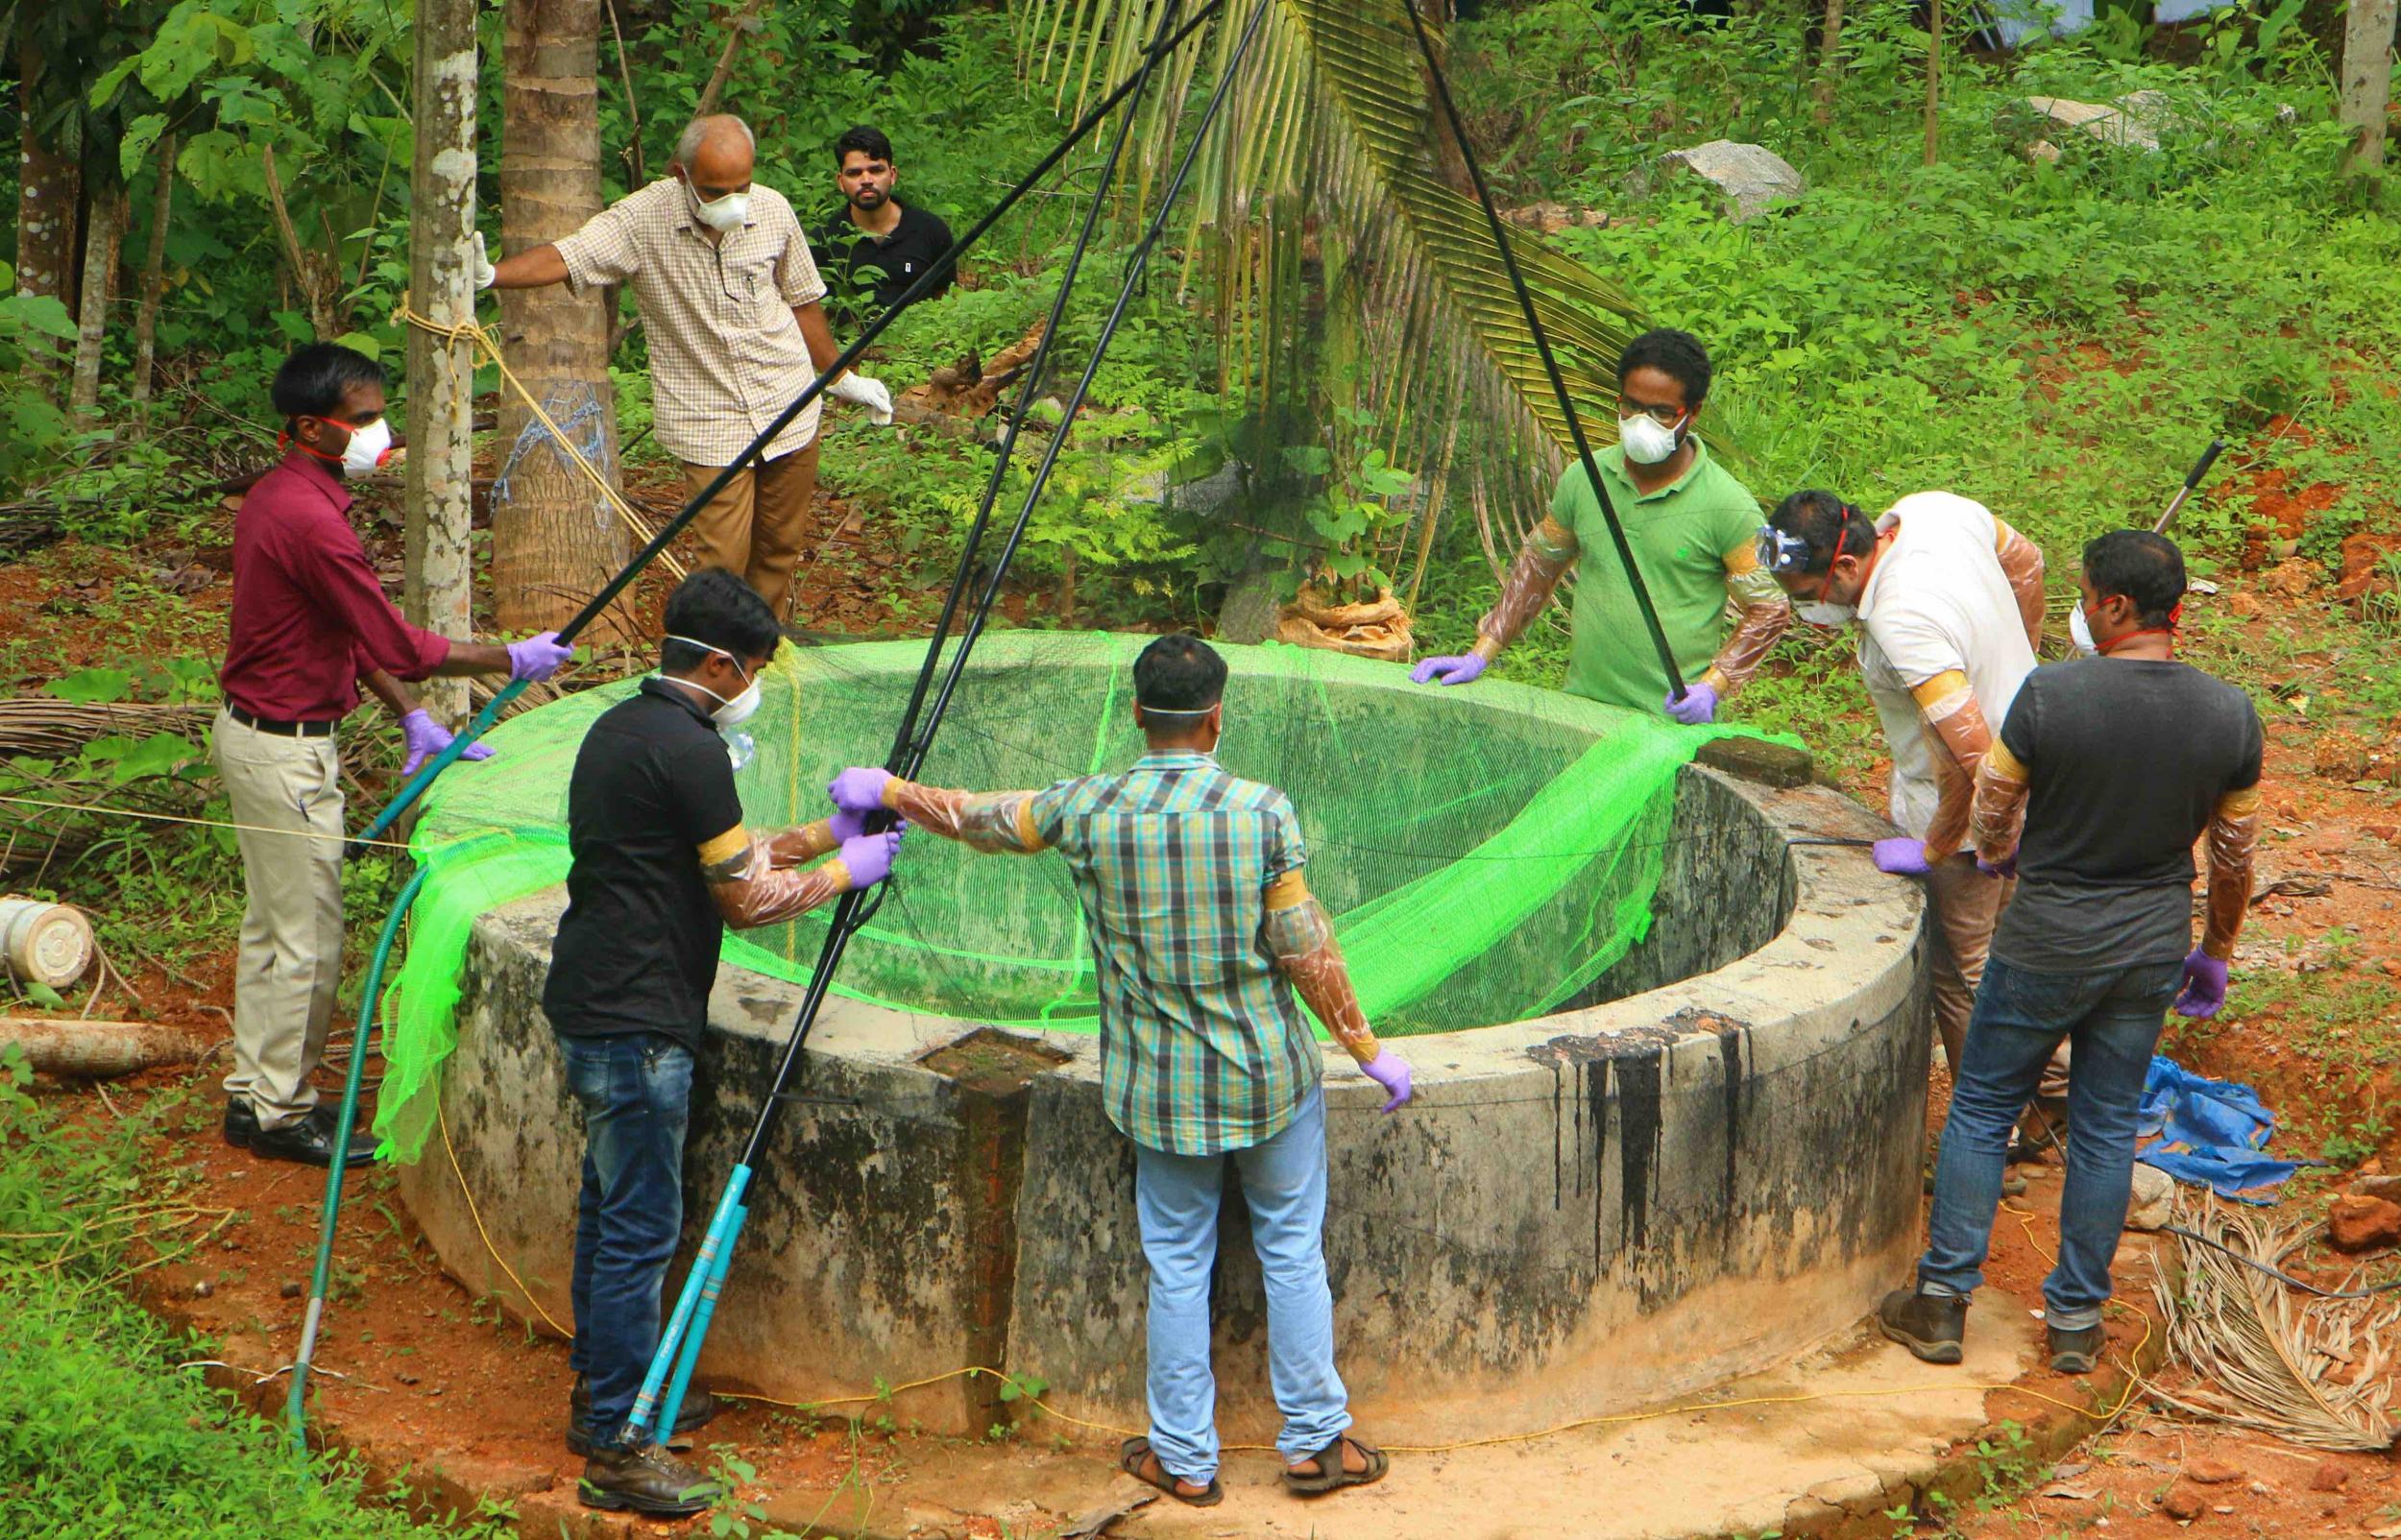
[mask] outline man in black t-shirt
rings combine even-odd
[[[2129,1198],[2139,1106],[2166,1009],[2204,1019],[2223,1005],[2232,950],[2248,903],[2261,798],[2263,726],[2246,694],[2171,657],[2186,575],[2177,546],[2157,534],[2124,529],[2097,539],[2085,548],[2079,614],[2098,656],[2042,667],[2026,678],[1977,774],[1970,831],[1985,871],[2017,871],[2018,889],[1994,936],[1944,1131],[1918,1287],[1888,1294],[1878,1311],[1880,1328],[1928,1362],[1959,1363],[1967,1298],[1979,1283],[2000,1193],[2007,1134],[2055,1044],[2070,1037],[2070,1119],[2058,1260],[2044,1287],[2051,1368],[2060,1373],[2090,1373],[2103,1342],[2101,1313]],[[2209,856],[2207,915],[2202,945],[2190,950],[2195,842],[2206,833]]]
[[[810,235],[828,287],[827,309],[854,317],[887,309],[954,242],[945,221],[918,207],[902,204],[893,193],[899,176],[891,143],[879,130],[861,125],[849,130],[837,142],[837,185],[845,200],[844,212]],[[947,271],[925,298],[937,298],[948,289],[956,274]]]
[[[782,638],[773,611],[737,575],[711,568],[687,577],[667,603],[660,672],[594,721],[579,750],[569,788],[570,902],[559,926],[543,999],[587,1133],[571,1287],[576,1327],[568,1445],[588,1461],[578,1492],[586,1505],[671,1517],[701,1511],[722,1492],[657,1441],[630,1442],[624,1427],[659,1340],[662,1289],[682,1224],[682,1158],[691,1079],[725,925],[742,928],[777,923],[887,876],[900,835],[864,833],[863,820],[846,815],[760,838],[746,829],[725,735],[759,706],[759,676]],[[716,1410],[705,1390],[688,1394],[675,1432],[690,1432]],[[827,854],[836,857],[804,872],[800,864]]]

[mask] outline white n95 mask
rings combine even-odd
[[[696,194],[692,195],[697,215],[704,223],[720,231],[729,231],[741,228],[747,221],[751,195],[745,192],[728,194],[711,202],[700,202]]]
[[[381,466],[392,451],[394,434],[387,419],[377,418],[375,421],[352,430],[342,456],[341,463],[346,472],[354,475],[371,473]]]
[[[2098,649],[2090,630],[2080,601],[2072,608],[2068,625],[2072,640],[2080,656],[2098,656]]]
[[[1856,606],[1816,601],[1796,607],[1795,615],[1807,624],[1827,629],[1838,628],[1854,619],[1856,614]]]
[[[1655,465],[1671,458],[1678,446],[1677,428],[1662,425],[1646,414],[1639,414],[1632,418],[1620,420],[1619,442],[1628,460],[1640,465]]]

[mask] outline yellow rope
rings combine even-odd
[[[493,1242],[456,1156],[447,1126],[447,1113],[438,1095],[435,1099],[439,1126],[446,1153],[477,1232],[487,1250],[530,1307],[554,1332],[571,1341],[575,1333],[552,1318]]]
[[[0,794],[0,803],[169,823],[288,836],[349,844],[352,836],[307,830],[286,829],[88,804],[48,800]],[[361,845],[405,851],[410,847],[403,841],[376,839],[356,841]]]
[[[521,397],[531,414],[644,545],[656,537],[656,531],[550,419],[543,405],[507,366],[498,340],[472,316],[453,325],[445,325],[415,310],[411,300],[405,293],[394,319],[449,342],[471,341],[496,367],[502,381]],[[670,552],[661,551],[659,558],[679,581],[688,574]]]

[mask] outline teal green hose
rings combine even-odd
[[[298,1453],[305,1455],[305,1390],[328,1289],[332,1253],[344,1190],[347,1149],[353,1130],[364,1070],[385,970],[400,926],[428,872],[420,866],[401,889],[380,932],[365,979],[332,1147],[321,1219],[321,1230],[300,1348],[293,1364],[285,1414],[293,1445]]]

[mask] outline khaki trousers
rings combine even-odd
[[[1958,853],[1934,865],[1928,875],[1928,885],[1936,939],[1932,970],[1934,1025],[1951,1073],[1956,1077],[1977,997],[1999,919],[2014,892],[2015,878],[1996,879],[1977,871],[1973,854]],[[2049,1101],[2055,1096],[2064,1108],[2069,1044],[2063,1039],[2045,1071],[2038,1100]]]
[[[332,737],[291,737],[257,732],[220,710],[212,733],[212,758],[226,787],[236,830],[247,894],[236,962],[233,1067],[223,1085],[230,1095],[247,1099],[262,1128],[278,1128],[308,1113],[319,1097],[309,1079],[322,1058],[341,972],[343,941],[342,873],[343,803],[338,750]]]
[[[706,563],[739,574],[768,602],[780,622],[789,616],[791,575],[812,533],[812,508],[820,446],[814,440],[806,447],[743,469],[702,509],[690,527],[706,550]],[[722,468],[684,464],[690,492],[695,495]]]

